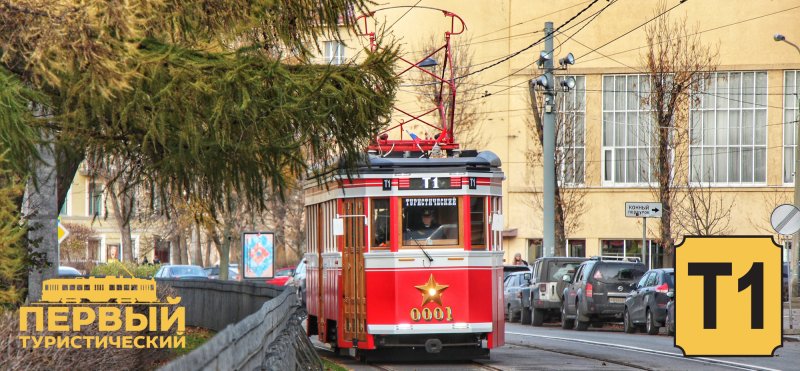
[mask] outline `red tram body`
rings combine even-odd
[[[489,350],[504,345],[503,273],[502,268],[502,182],[504,178],[499,158],[491,152],[464,151],[460,156],[447,158],[389,158],[372,155],[349,177],[342,173],[323,182],[311,180],[305,184],[307,223],[307,266],[306,299],[309,335],[318,335],[319,340],[339,349],[356,349],[360,352],[389,349],[438,354],[458,354],[472,357],[488,355]]]

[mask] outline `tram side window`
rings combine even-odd
[[[486,250],[486,235],[485,233],[486,227],[485,197],[470,197],[471,234],[472,232],[471,241],[473,250]]]
[[[371,214],[372,218],[372,248],[377,250],[386,249],[390,246],[390,222],[389,199],[372,199],[372,206]]]
[[[453,247],[459,245],[459,212],[458,197],[427,197],[425,198],[403,198],[402,203],[402,215],[403,245],[410,248],[418,245],[433,246],[448,246]]]

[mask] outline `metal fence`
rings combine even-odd
[[[173,361],[160,369],[169,371],[189,370],[322,370],[322,363],[305,333],[301,323],[305,318],[305,311],[299,306],[295,290],[286,290],[279,296],[265,303],[259,310],[235,324],[230,325],[203,345],[190,353]]]
[[[181,304],[186,309],[186,325],[205,328],[217,331],[221,331],[231,324],[241,321],[248,316],[258,311],[268,301],[279,296],[283,291],[284,287],[271,285],[261,282],[208,280],[157,279],[158,286],[170,286],[181,299]]]

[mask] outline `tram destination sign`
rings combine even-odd
[[[412,190],[428,190],[461,188],[460,182],[453,184],[450,177],[424,177],[420,178],[412,178],[408,179],[408,187],[403,187],[403,182],[400,183],[400,188]]]
[[[662,218],[662,209],[663,211],[662,203],[654,202],[625,202],[625,217],[648,218]]]

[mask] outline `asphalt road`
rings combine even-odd
[[[783,347],[777,350],[775,357],[714,357],[684,358],[679,350],[673,346],[673,338],[664,334],[653,336],[642,334],[624,334],[619,326],[606,326],[602,328],[591,328],[585,332],[561,329],[554,324],[538,327],[516,324],[506,324],[506,346],[493,350],[489,359],[470,362],[441,362],[411,363],[400,360],[365,364],[351,358],[336,356],[329,352],[320,351],[321,355],[353,370],[513,370],[737,370],[800,370],[800,341],[784,341]]]

